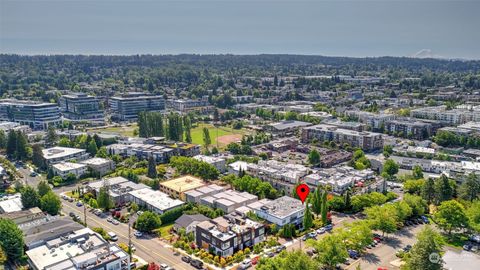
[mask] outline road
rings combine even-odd
[[[352,262],[350,266],[346,268],[351,270],[356,269],[357,265],[360,265],[361,269],[366,270],[376,270],[381,267],[391,270],[392,269],[398,269],[400,268],[391,264],[391,262],[398,259],[395,254],[397,250],[402,248],[407,245],[411,245],[415,244],[416,240],[416,234],[426,225],[415,225],[413,226],[405,227],[394,234],[390,235],[386,240],[372,249],[368,250],[367,249],[368,253],[356,261]]]
[[[139,257],[148,262],[165,263],[178,270],[183,270],[192,269],[192,267],[182,261],[181,260],[181,256],[174,255],[173,249],[166,243],[164,243],[155,237],[144,236],[141,238],[137,238],[133,235],[134,229],[131,230],[132,236],[132,242],[136,249],[134,254]],[[116,243],[123,243],[128,244],[128,225],[123,223],[116,225],[107,222],[107,216],[100,218],[87,210],[86,213],[88,227],[92,228],[97,227],[102,227],[108,232],[113,232],[117,235],[119,239]],[[84,219],[84,207],[77,207],[74,201],[71,203],[65,200],[62,200],[62,212],[68,216],[70,212],[77,214]],[[60,194],[63,189],[54,190]]]
[[[42,177],[40,175],[34,176],[33,177],[29,175],[34,171],[29,167],[24,168],[22,167],[16,167],[18,172],[24,177],[22,179],[25,185],[29,185],[33,187],[37,187],[38,183],[42,180]]]

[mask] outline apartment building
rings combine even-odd
[[[411,111],[411,117],[425,119],[437,120],[445,124],[452,125],[458,125],[463,124],[470,121],[479,122],[480,120],[480,114],[478,111],[466,109],[457,109],[447,110],[447,106],[441,105],[443,106],[428,107],[424,107],[412,110]]]
[[[157,163],[167,163],[172,156],[185,156],[192,157],[196,155],[200,154],[200,146],[195,144],[182,143],[178,143],[161,145],[137,142],[128,143],[121,143],[109,145],[106,147],[108,153],[113,155],[117,154],[124,157],[135,156],[139,159],[148,159],[151,157],[153,157]]]
[[[82,93],[72,93],[74,94],[64,95],[60,97],[59,102],[62,114],[67,119],[71,121],[85,121],[85,120],[97,122],[104,122],[104,111],[99,99],[96,97]]]
[[[212,108],[214,107],[209,105],[208,100],[204,99],[199,100],[189,99],[169,99],[166,104],[168,109],[182,113],[196,112],[201,113],[206,113],[211,111],[215,108]]]
[[[129,193],[136,190],[147,188],[150,188],[144,184],[139,183],[135,183],[123,177],[114,177],[110,178],[106,178],[99,181],[88,183],[86,186],[86,190],[97,196],[100,188],[104,187],[108,188],[109,194],[115,205],[122,205],[130,201],[131,197]]]
[[[47,165],[51,165],[57,163],[74,160],[77,161],[81,161],[87,159],[89,156],[85,149],[71,148],[67,147],[63,147],[55,146],[57,147],[48,148],[42,150],[43,157]]]
[[[173,198],[179,199],[183,201],[187,200],[185,199],[185,192],[201,187],[205,186],[207,184],[202,179],[189,175],[184,176],[173,179],[161,182],[160,185],[159,190],[169,195]]]
[[[236,252],[255,245],[265,240],[265,230],[264,225],[234,213],[207,221],[200,222],[196,226],[195,231],[196,243],[197,247],[201,248],[219,256],[225,257],[233,255]]]
[[[281,162],[274,160],[260,160],[258,164],[250,163],[247,164],[247,172],[248,174],[266,181],[270,182],[272,186],[278,190],[285,190],[286,194],[292,192],[295,185],[299,182],[301,178],[308,174],[309,168],[299,164],[287,163]]]
[[[2,99],[0,102],[0,121],[9,121],[19,123],[23,125],[27,125],[31,128],[37,130],[45,130],[51,125],[55,126],[61,123],[61,119],[60,110],[57,104],[10,99]]]
[[[166,194],[162,192],[153,190],[149,188],[142,188],[129,192],[129,201],[133,202],[142,207],[144,207],[148,210],[160,214],[162,214],[167,211],[180,207],[186,203],[177,199],[172,199]]]
[[[375,175],[373,171],[369,169],[358,171],[351,167],[347,166],[340,166],[342,167],[337,167],[325,169],[322,169],[312,174],[310,174],[304,177],[304,182],[308,185],[313,189],[320,187],[318,186],[326,187],[330,187],[334,193],[338,194],[342,194],[348,189],[358,183],[362,184],[366,181],[375,179]]]
[[[67,176],[71,174],[78,178],[87,173],[88,168],[85,164],[68,162],[62,162],[54,164],[51,167],[55,175],[57,175],[64,179],[68,177]]]
[[[76,270],[87,269],[102,270],[125,269],[129,267],[130,261],[130,256],[117,245],[109,243],[98,234],[88,228],[84,228],[66,234],[54,239],[48,241],[44,244],[26,251],[30,267],[35,270]]]
[[[432,124],[423,122],[413,119],[399,119],[395,120],[391,120],[386,122],[385,126],[385,130],[391,134],[396,134],[400,137],[406,137],[414,139],[421,140],[425,139],[429,137],[433,134],[434,129]]]
[[[270,124],[264,126],[265,131],[272,133],[273,135],[280,136],[287,136],[292,135],[301,128],[310,126],[313,124],[306,122],[290,120],[284,120],[286,121],[281,121],[276,123]]]
[[[324,141],[333,141],[338,144],[348,144],[353,147],[358,147],[365,151],[369,151],[383,148],[383,141],[382,134],[364,131],[360,132],[346,129],[339,128],[331,125],[321,124],[310,127],[303,128],[301,134],[302,142],[308,143],[315,139],[321,142]]]
[[[121,96],[113,97],[109,99],[109,108],[111,112],[113,120],[120,121],[135,121],[138,117],[138,113],[145,111],[165,111],[165,101],[163,96],[155,95],[148,95],[144,93],[134,93],[129,93]]]
[[[96,158],[91,158],[80,162],[80,163],[85,165],[94,173],[101,177],[102,176],[114,170],[115,168],[115,164],[112,160],[108,159],[95,157]]]
[[[287,224],[293,224],[298,227],[301,227],[302,225],[305,207],[300,200],[287,196],[283,196],[272,201],[262,200],[265,203],[261,203],[255,204],[250,206],[259,217],[266,220],[271,223],[275,224],[280,227],[281,227]]]
[[[391,114],[380,113],[378,114],[369,112],[361,111],[348,111],[348,110],[344,112],[348,116],[354,117],[354,118],[358,119],[358,121],[365,124],[373,130],[379,130],[384,126],[387,121],[390,121],[395,119],[395,115]]]
[[[193,157],[195,159],[209,164],[215,167],[220,173],[224,173],[226,170],[226,161],[224,158],[212,156],[201,155],[197,155]]]

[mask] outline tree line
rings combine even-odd
[[[177,141],[185,141],[190,143],[192,141],[191,134],[192,122],[190,116],[188,115],[181,116],[180,114],[176,113],[171,113],[166,116],[159,112],[140,112],[137,120],[139,131],[139,136],[144,138],[157,136],[160,137],[165,137],[170,140]]]

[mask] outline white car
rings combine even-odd
[[[139,231],[135,231],[134,233],[134,237],[135,235],[138,239],[138,237],[142,237],[143,235],[143,233]]]
[[[252,266],[251,260],[247,259],[246,259],[239,265],[239,269],[247,269]]]
[[[114,219],[113,219],[111,223],[114,225],[118,225],[119,223],[119,221],[118,221]]]
[[[113,218],[109,217],[107,218],[107,222],[113,223],[111,222],[113,222]]]

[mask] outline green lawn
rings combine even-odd
[[[200,123],[195,127],[191,129],[192,142],[196,144],[204,145],[203,138],[203,128],[205,127],[209,129],[210,139],[211,137],[212,146],[217,146],[217,138],[226,135],[238,135],[241,140],[243,134],[248,134],[248,131],[244,129],[236,130],[229,127],[221,126],[217,128],[210,124]],[[223,147],[227,144],[220,142],[219,141],[219,147]]]
[[[171,223],[167,224],[162,224],[158,231],[160,231],[160,237],[166,239],[166,240],[170,240],[173,236],[173,234],[169,231],[173,228],[174,224],[175,223]]]
[[[97,128],[87,129],[89,130],[101,132],[110,133],[116,133],[121,135],[124,136],[134,137],[133,132],[134,134],[134,130],[137,128],[137,124],[135,123],[127,126],[123,126],[113,127],[115,126],[109,127]]]

